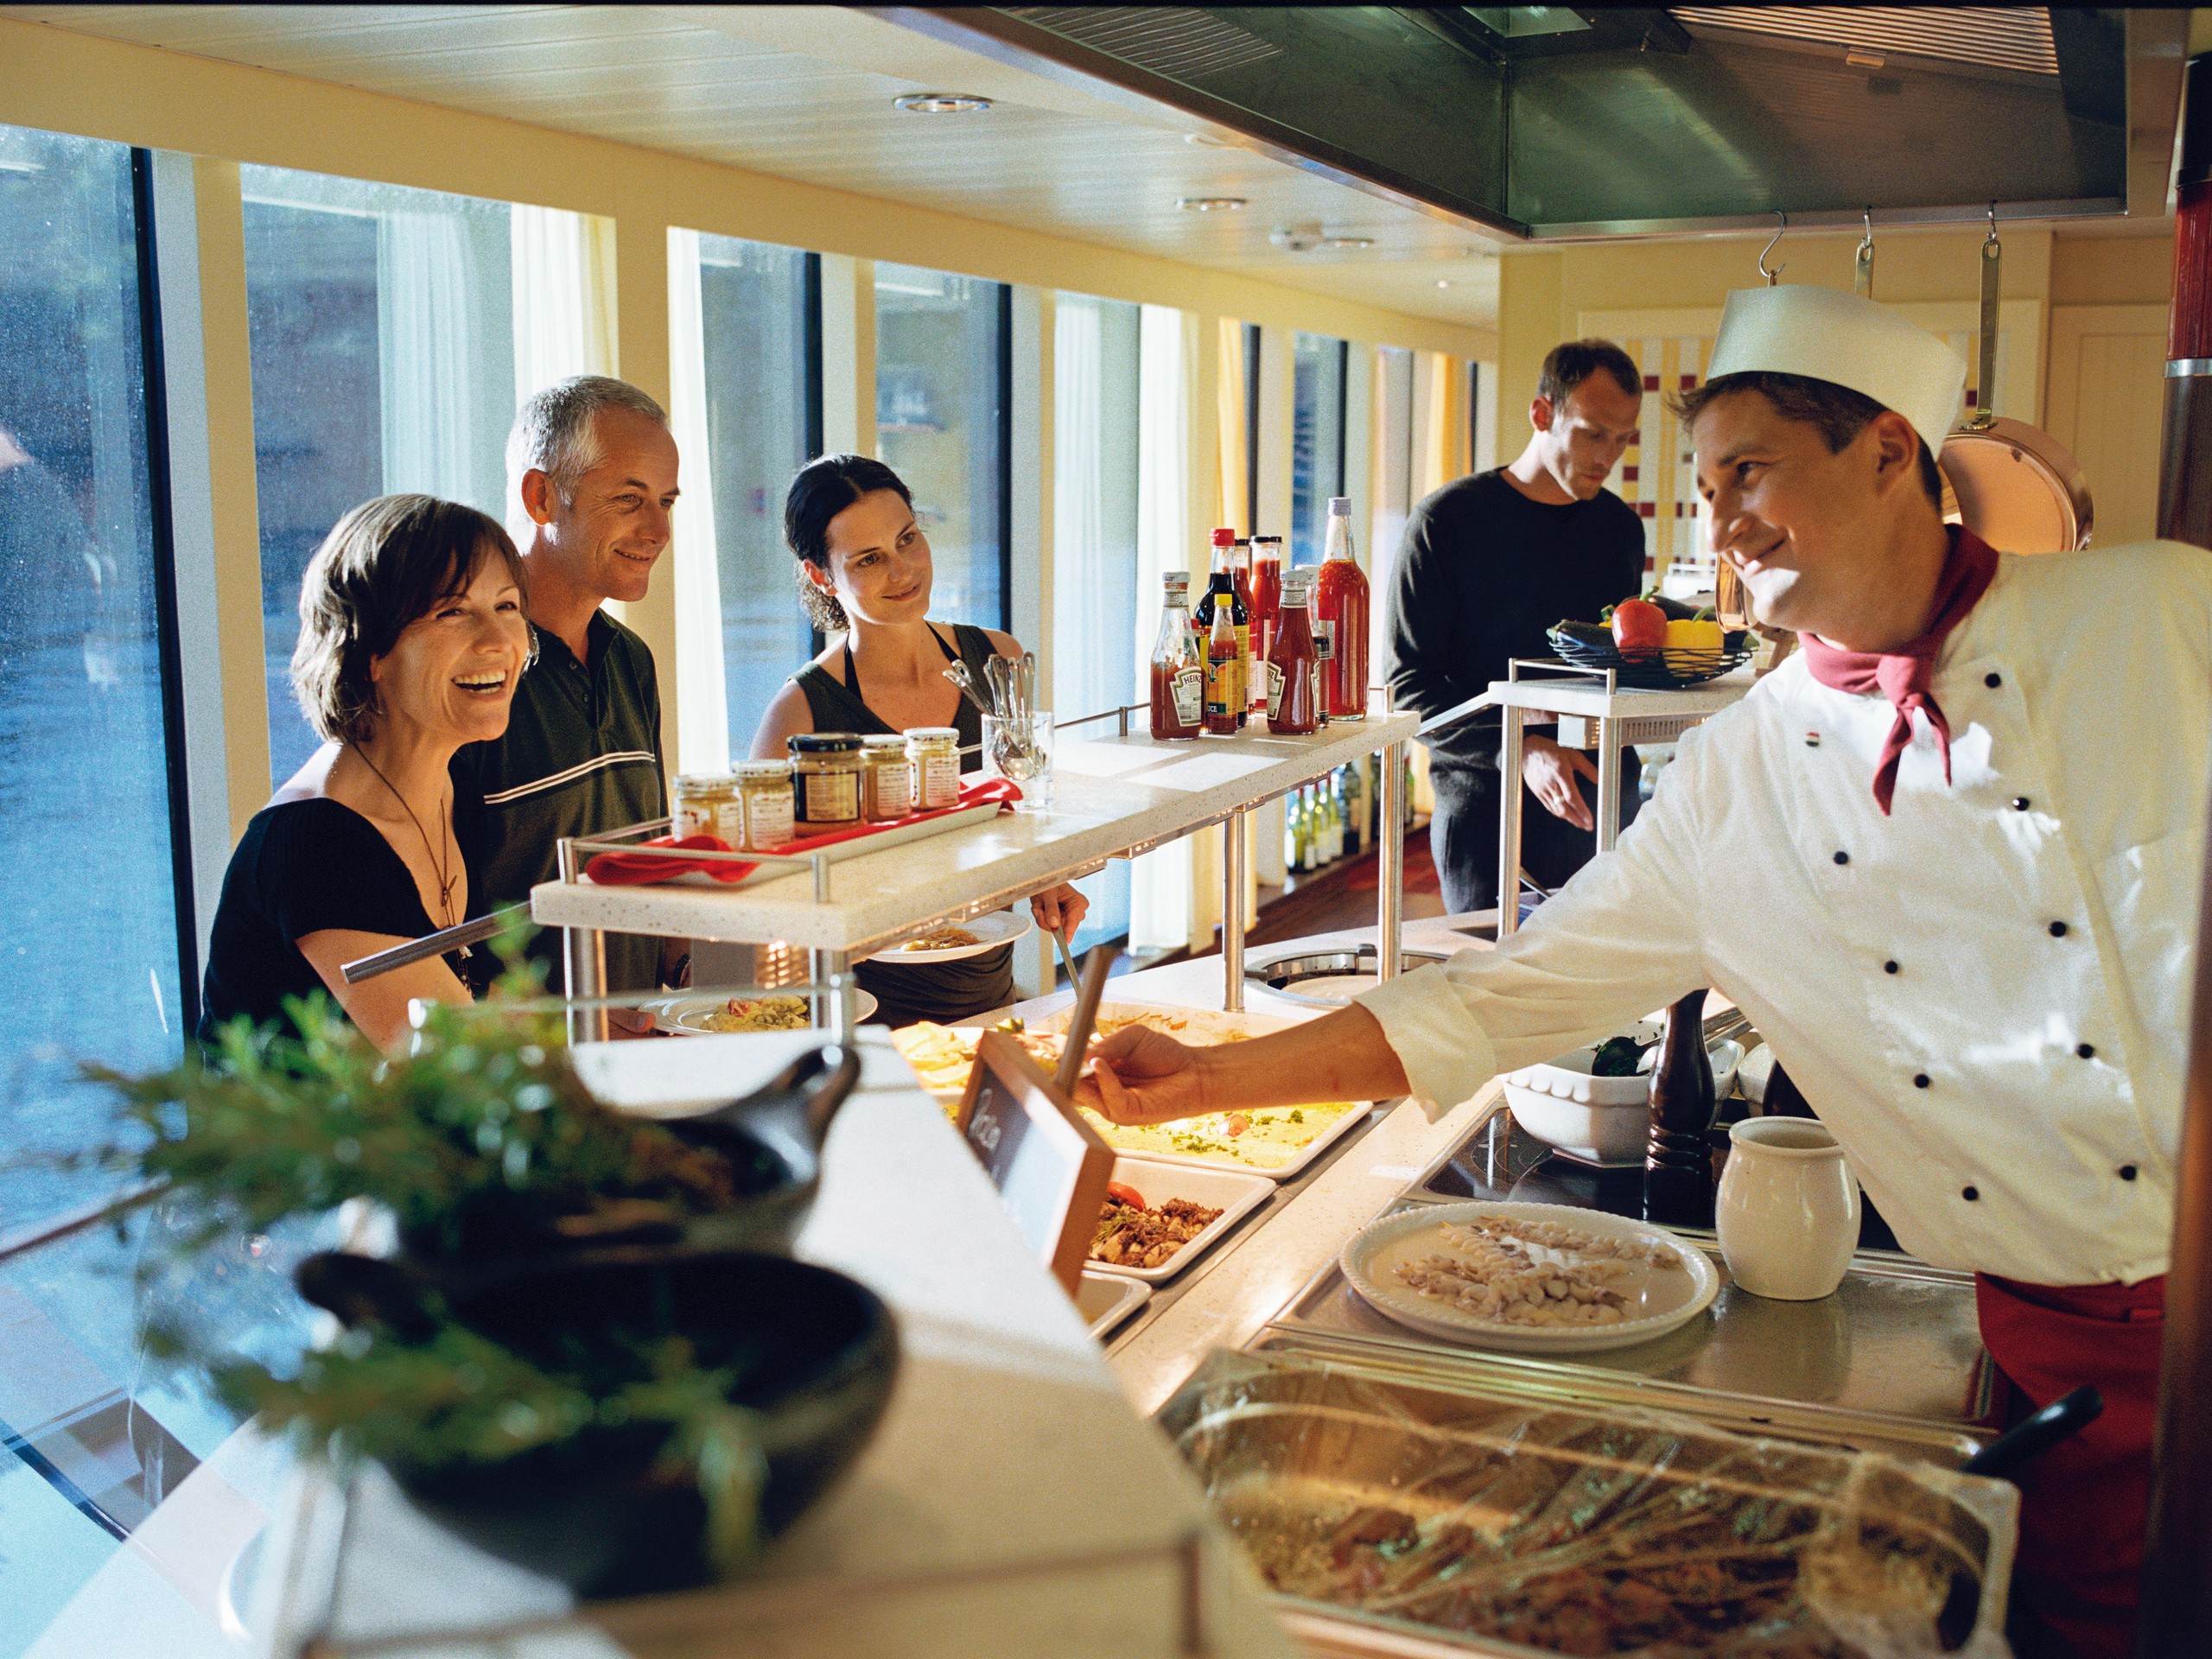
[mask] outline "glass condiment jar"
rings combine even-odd
[[[795,734],[786,740],[791,760],[796,826],[803,836],[853,827],[860,822],[862,768],[861,736],[849,733]]]
[[[734,772],[736,786],[742,803],[746,851],[770,851],[795,839],[795,802],[791,768],[788,762],[770,760],[740,763]]]
[[[861,817],[871,823],[890,822],[910,815],[914,810],[914,766],[909,757],[907,738],[897,733],[864,735],[861,752],[863,764]]]
[[[908,755],[913,767],[914,810],[933,810],[957,805],[960,775],[959,734],[956,728],[915,728],[904,733]]]
[[[692,773],[678,775],[672,786],[671,833],[677,839],[702,836],[715,837],[734,850],[743,845],[743,818],[734,777],[728,773]]]

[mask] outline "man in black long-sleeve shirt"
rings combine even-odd
[[[1554,656],[1546,631],[1562,618],[1595,621],[1602,609],[1637,593],[1642,585],[1645,544],[1639,517],[1604,483],[1638,431],[1643,384],[1634,363],[1614,344],[1585,340],[1556,346],[1545,359],[1529,413],[1535,433],[1511,466],[1454,480],[1421,501],[1410,518],[1389,592],[1389,680],[1398,709],[1429,716],[1471,698],[1506,676],[1509,658]],[[1428,743],[1436,806],[1430,842],[1447,910],[1455,914],[1497,903],[1501,724],[1497,711],[1485,710],[1440,734]],[[1526,736],[1522,867],[1540,887],[1554,888],[1594,855],[1594,762],[1532,728]],[[1635,810],[1637,772],[1633,750],[1624,754],[1624,821]]]

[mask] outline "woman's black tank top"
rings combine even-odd
[[[926,1020],[950,1025],[1010,1003],[1014,995],[1010,945],[950,963],[897,965],[895,954],[857,964],[855,976],[880,1005],[874,1020],[896,1027]],[[807,698],[815,730],[876,734],[894,732],[865,702],[849,644],[842,661],[849,684],[817,663],[809,663],[792,677]],[[987,633],[980,628],[954,623],[952,646],[933,624],[931,632],[948,661],[963,662],[978,687],[985,685],[984,664],[995,652]],[[964,753],[961,761],[963,773],[981,770],[981,714],[963,696],[953,722]]]

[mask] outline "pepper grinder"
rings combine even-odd
[[[1667,1008],[1658,1053],[1651,1074],[1649,1093],[1650,1120],[1644,1187],[1644,1218],[1666,1224],[1702,1227],[1713,1225],[1715,1190],[1707,1135],[1715,1119],[1718,1096],[1704,1040],[1702,1009],[1708,991],[1700,988]]]

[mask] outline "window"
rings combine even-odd
[[[1063,721],[1129,705],[1140,699],[1140,662],[1149,656],[1161,595],[1140,592],[1137,510],[1141,307],[1065,293],[1056,299],[1053,364],[1053,613],[1051,645],[1054,700]],[[1128,864],[1118,860],[1077,884],[1093,906],[1074,942],[1077,950],[1128,931]]]
[[[913,495],[917,521],[931,542],[934,562],[933,616],[998,629],[1007,627],[1011,499],[1007,472],[1011,365],[1011,290],[1002,284],[932,270],[880,263],[875,266],[877,421],[880,457],[905,480]]]
[[[768,701],[815,649],[812,632],[797,598],[792,558],[783,542],[782,512],[785,495],[797,470],[821,450],[819,257],[810,253],[717,236],[698,238],[706,399],[728,732],[733,748],[744,751]]]
[[[0,125],[0,893],[10,925],[0,955],[0,1146],[10,1154],[81,1144],[102,1109],[73,1074],[80,1058],[138,1069],[173,1060],[196,1007],[194,956],[176,772],[176,663],[164,451],[147,416],[160,359],[149,336],[150,157],[115,144]],[[115,1540],[193,1465],[193,1456],[146,1413],[130,1411],[136,1369],[131,1286],[109,1234],[103,1230],[0,1266],[0,1542],[10,1592],[0,1602],[0,1655],[21,1652],[113,1552]],[[101,1197],[104,1178],[0,1166],[0,1232],[11,1236]]]
[[[1294,565],[1319,563],[1325,554],[1327,499],[1344,493],[1344,424],[1348,346],[1344,340],[1299,332],[1294,337],[1291,561]]]
[[[504,443],[517,406],[512,215],[508,204],[250,165],[242,170],[272,778],[281,784],[317,747],[290,694],[289,664],[298,631],[297,600],[305,564],[338,518],[359,502],[385,492],[419,491],[458,500],[504,518]]]

